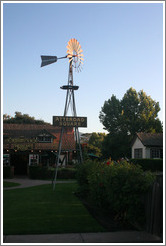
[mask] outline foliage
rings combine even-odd
[[[104,139],[102,149],[102,154],[105,158],[109,158],[111,156],[112,159],[117,160],[122,157],[130,157],[131,153],[131,147],[129,143],[131,142],[131,136],[122,134],[118,134],[113,136],[110,134],[108,134]]]
[[[144,171],[145,171],[149,170],[153,172],[157,172],[158,171],[163,172],[163,159],[133,159],[129,160],[134,164],[137,164],[141,166]]]
[[[106,141],[108,145],[106,147],[112,149],[113,145],[120,146],[122,149],[117,148],[117,152],[111,151],[117,156],[122,157],[126,156],[130,157],[128,150],[130,146],[131,141],[133,138],[136,132],[149,132],[153,133],[158,132],[162,132],[162,126],[161,122],[158,117],[158,113],[160,110],[159,103],[154,101],[151,97],[146,95],[146,93],[142,90],[137,93],[135,89],[131,88],[123,95],[122,100],[117,99],[115,95],[112,95],[112,97],[106,101],[101,109],[99,116],[100,120],[104,127],[109,133],[109,140],[108,137]],[[123,156],[119,155],[123,154]]]
[[[77,188],[77,183],[69,183],[67,184],[56,184],[54,192],[52,185],[43,185],[32,187],[20,189],[4,190],[4,196],[3,200],[4,204],[3,208],[4,215],[3,220],[4,224],[3,227],[4,235],[11,235],[44,234],[69,233],[92,232],[97,232],[104,231],[104,228],[97,223],[95,219],[91,216],[83,205],[80,201],[74,194]]]
[[[159,103],[154,101],[151,97],[146,95],[146,93],[142,90],[137,93],[135,89],[131,88],[125,93],[121,101],[117,99],[114,95],[107,101],[105,101],[104,105],[101,110],[99,117],[106,130],[108,130],[111,134],[124,133],[131,135],[133,135],[137,132],[162,132],[162,125],[157,117],[160,110]]]
[[[89,191],[89,186],[88,177],[92,170],[93,165],[97,165],[95,164],[97,163],[91,160],[88,160],[82,164],[77,166],[76,178],[79,185],[78,193],[83,197],[88,195]]]
[[[81,176],[80,172],[78,181],[80,188],[79,192],[84,191],[83,195],[88,197],[94,205],[99,207],[102,209],[106,209],[114,214],[116,219],[123,221],[128,221],[132,222],[139,219],[139,222],[143,222],[144,217],[143,204],[142,200],[143,196],[148,190],[152,184],[154,180],[154,175],[150,172],[144,172],[139,165],[135,165],[124,161],[118,163],[116,162],[110,161],[106,163],[97,163],[91,162],[83,164],[79,171],[83,172]],[[83,177],[82,181],[81,177]]]
[[[29,166],[29,178],[32,179],[48,179],[53,180],[55,173],[55,168],[48,167],[34,166]],[[58,179],[75,179],[76,173],[76,169],[74,168],[60,168],[59,166],[57,176]]]
[[[13,178],[14,176],[14,167],[12,166],[3,166],[3,176],[4,180],[6,178]]]
[[[84,159],[87,159],[88,157],[88,153],[92,153],[97,156],[100,157],[101,157],[102,153],[102,146],[104,138],[107,135],[104,133],[99,133],[93,132],[90,137],[88,142],[86,146],[86,149],[84,146],[83,150],[85,157]]]
[[[3,117],[3,121],[4,123],[19,124],[50,124],[48,123],[47,123],[42,120],[37,120],[33,117],[32,117],[27,114],[22,114],[21,112],[17,112],[16,110],[15,115],[14,117],[9,116],[11,115],[4,114]]]

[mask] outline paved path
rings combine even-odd
[[[161,238],[143,231],[121,231],[117,232],[87,233],[81,233],[59,234],[51,234],[29,235],[4,235],[3,238],[3,243],[58,243],[76,243],[74,244],[81,243],[125,243],[162,243],[162,242]],[[34,180],[28,179],[27,177],[25,178],[21,178],[5,179],[4,181],[19,183],[21,184],[20,186],[4,188],[5,190],[10,189],[16,189],[30,187],[38,185],[47,184],[51,184],[52,182],[53,181],[39,180]],[[57,181],[57,183],[71,183],[76,181]]]
[[[27,178],[18,178],[8,179],[4,179],[4,181],[17,183],[21,184],[19,186],[9,187],[4,188],[4,190],[12,189],[16,189],[29,187],[45,184],[52,184],[52,181],[44,180],[33,180],[26,177]],[[75,180],[71,181],[73,180],[67,181],[62,181],[59,180],[55,182],[58,183],[71,183],[76,182]]]
[[[81,233],[59,234],[55,234],[25,235],[12,235],[4,236],[4,243],[55,243],[107,243],[162,243],[161,239],[158,237],[147,233],[142,231],[138,232],[139,231],[120,231],[122,232],[118,232],[86,233]]]

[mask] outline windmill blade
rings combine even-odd
[[[75,51],[77,52],[78,51],[77,46],[77,41],[78,40],[74,39],[74,43],[73,41]]]
[[[79,43],[76,39],[76,43],[77,51],[79,50]]]
[[[72,41],[70,39],[68,43],[68,48],[71,49],[72,49]]]
[[[78,49],[78,54],[84,51],[81,49],[79,51]]]
[[[72,55],[73,53],[73,51],[69,50],[67,50],[67,53]]]
[[[83,61],[84,61],[84,58],[80,57],[78,58]]]
[[[58,61],[56,60],[58,59],[57,56],[41,56],[42,64],[41,62],[41,67],[51,64]]]

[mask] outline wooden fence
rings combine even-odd
[[[156,180],[148,193],[145,200],[146,222],[146,231],[150,233],[161,237],[163,234],[163,174],[157,174],[156,176]]]

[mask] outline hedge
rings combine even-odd
[[[14,167],[12,166],[3,166],[3,176],[4,180],[6,178],[13,178],[14,176]]]
[[[102,210],[106,210],[112,214],[114,214],[115,218],[121,221],[126,221],[133,222],[137,221],[140,225],[145,223],[144,202],[144,196],[151,186],[155,180],[155,176],[150,172],[144,172],[140,166],[128,163],[125,161],[119,163],[111,162],[110,164],[88,161],[78,168],[77,178],[79,186],[78,194],[84,198],[86,197],[87,200],[96,207],[96,206]]]
[[[30,166],[28,171],[29,175],[28,173],[30,179],[53,179],[55,174],[55,168],[48,167],[34,166]],[[59,167],[58,169],[57,178],[62,179],[74,179],[76,174],[76,169],[74,168],[63,168]]]
[[[140,165],[144,171],[145,171],[149,170],[153,172],[160,171],[162,172],[163,170],[163,159],[131,159],[130,161],[131,163]]]

